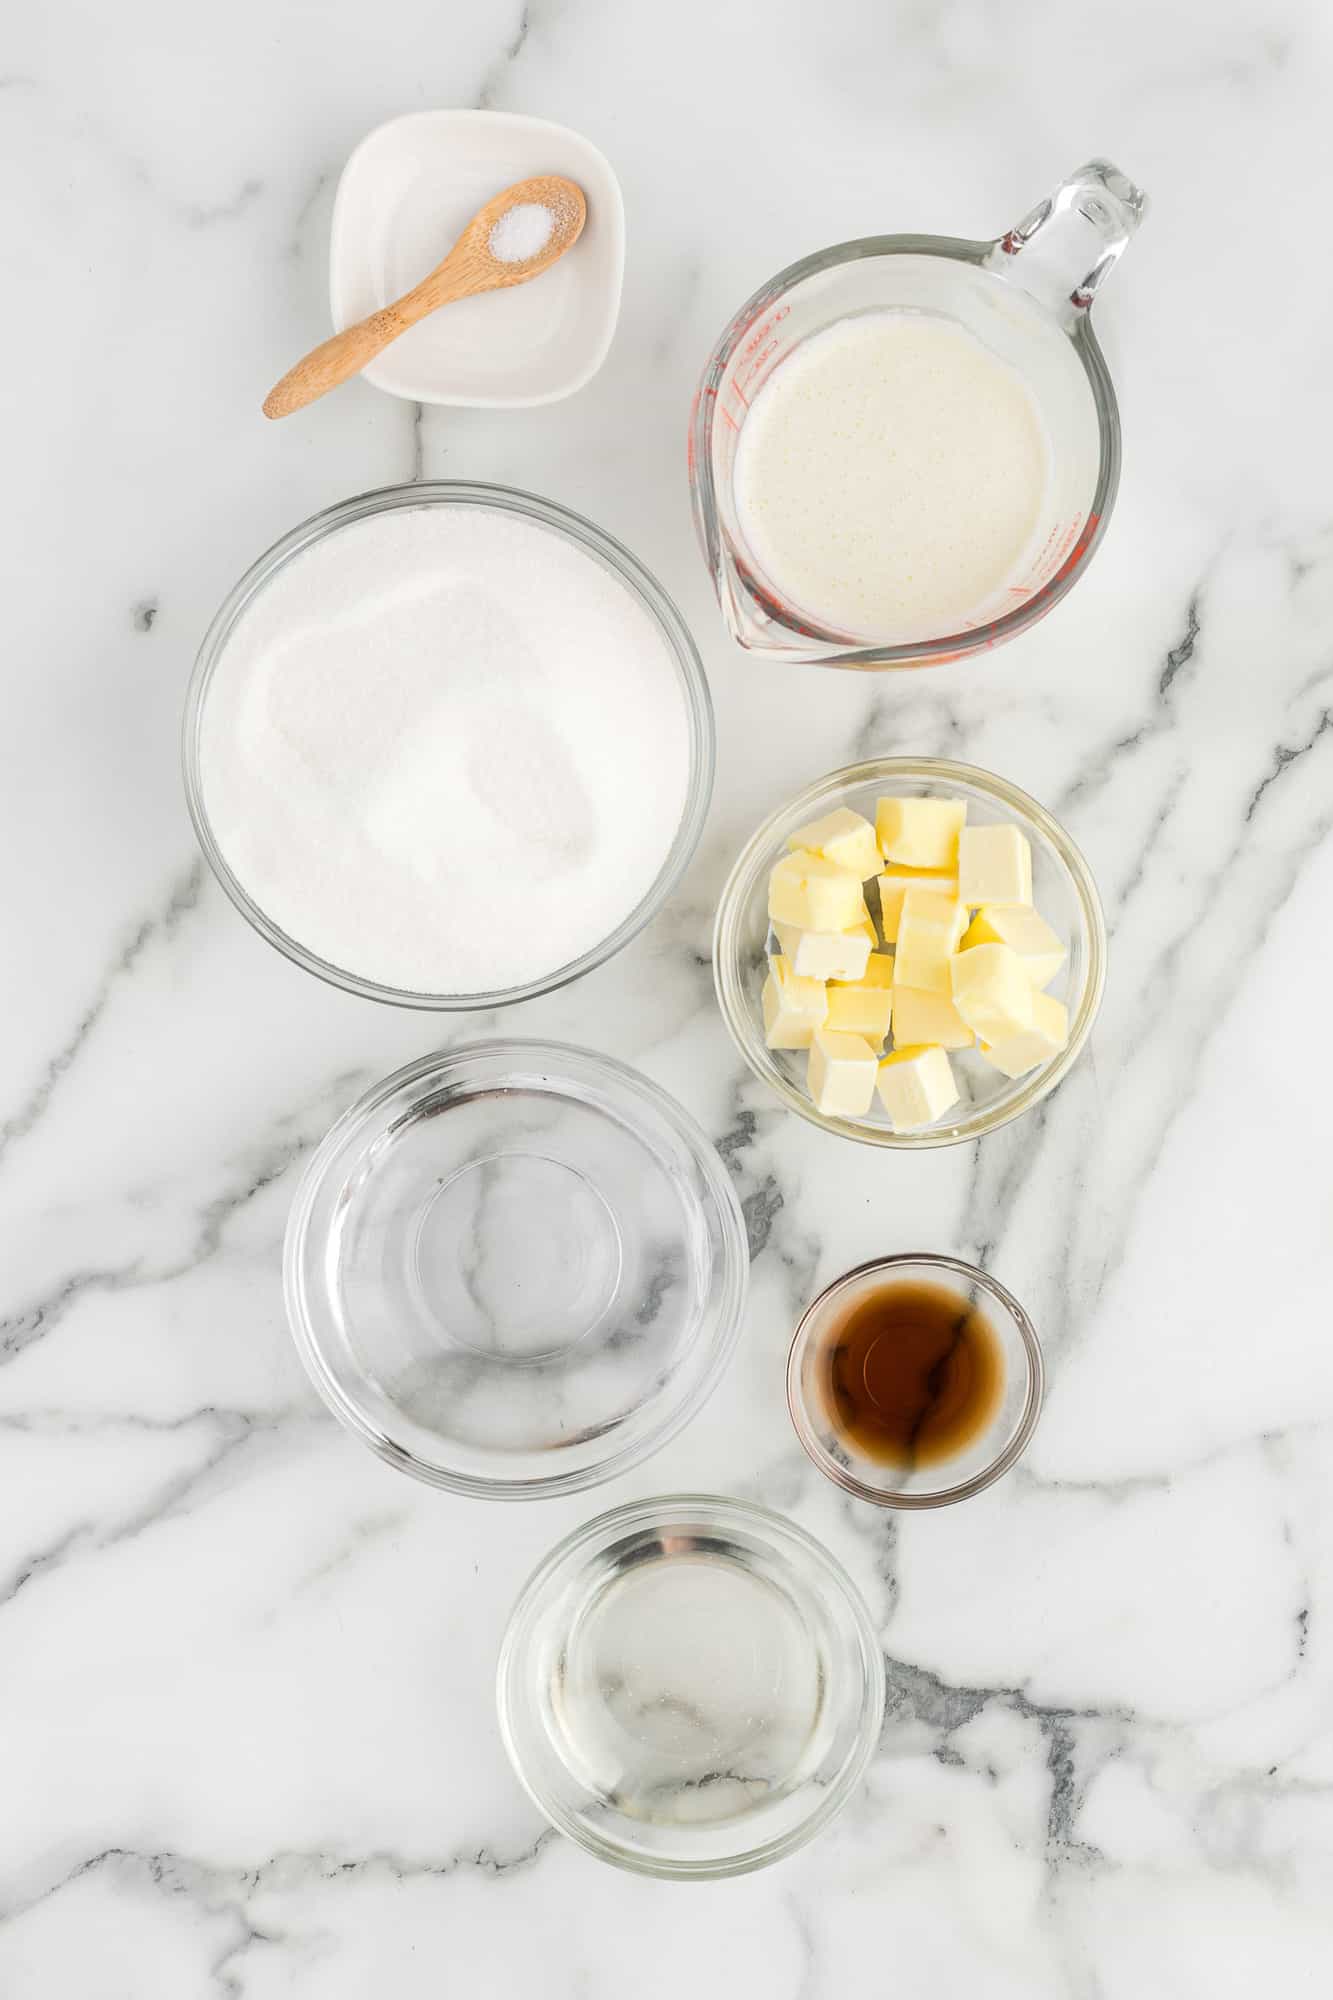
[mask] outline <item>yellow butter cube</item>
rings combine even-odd
[[[878,1052],[861,1036],[820,1028],[815,1031],[809,1054],[807,1077],[810,1096],[817,1109],[828,1116],[861,1117],[869,1110],[874,1093],[878,1063]]]
[[[877,987],[890,988],[894,982],[894,960],[891,954],[880,952],[873,952],[867,962],[867,965],[859,983]]]
[[[819,855],[863,880],[875,874],[882,863],[874,827],[865,817],[848,808],[839,809],[799,829],[787,839],[789,849],[805,850]]]
[[[835,932],[849,930],[867,916],[860,878],[817,855],[800,851],[787,854],[771,870],[769,890],[769,913],[772,920],[810,931]]]
[[[948,962],[953,1003],[965,1023],[983,1040],[995,1047],[1028,1030],[1032,1025],[1034,993],[1020,958],[1009,946],[998,943],[980,943],[960,952]]]
[[[883,954],[875,954],[869,959],[864,979],[858,982],[829,984],[827,1026],[831,1030],[862,1035],[877,1048],[882,1047],[889,1028],[892,1008],[892,959]]]
[[[914,869],[891,863],[877,878],[883,935],[886,943],[896,942],[904,895],[910,887],[923,887],[953,897],[958,895],[957,871]]]
[[[1065,959],[1065,949],[1056,933],[1031,906],[987,904],[981,908],[963,938],[962,949],[984,942],[1004,943],[1017,952],[1034,987],[1043,988],[1057,975]]]
[[[934,1043],[946,1049],[967,1048],[973,1046],[975,1039],[973,1032],[960,1017],[950,997],[934,992],[925,992],[898,984],[894,989],[891,1022],[895,1046],[900,1048]]]
[[[895,982],[924,991],[950,995],[949,960],[957,950],[967,924],[966,907],[959,899],[921,888],[912,888],[906,893],[897,933]]]
[[[964,902],[973,908],[991,904],[1030,904],[1032,900],[1032,871],[1030,843],[1020,828],[1011,823],[963,828],[958,847],[959,893]]]
[[[898,1048],[878,1064],[876,1089],[895,1132],[918,1130],[933,1123],[960,1100],[949,1059],[943,1047],[931,1046]]]
[[[1033,1016],[1031,1026],[1017,1035],[993,1045],[982,1045],[981,1053],[986,1060],[1011,1078],[1017,1078],[1046,1062],[1063,1050],[1068,1040],[1068,1011],[1062,1003],[1043,993],[1035,992],[1033,998]]]
[[[959,836],[966,820],[967,801],[945,798],[885,797],[877,801],[876,830],[879,845],[885,859],[919,869],[950,870],[958,865]]]
[[[767,1046],[773,1050],[809,1048],[814,1030],[826,1020],[828,1008],[825,986],[819,980],[795,976],[786,957],[780,955],[772,958],[762,994],[762,1008]]]
[[[833,932],[805,931],[790,925],[775,923],[774,928],[781,950],[797,976],[818,979],[858,980],[863,976],[868,959],[878,940],[874,925],[862,904],[863,919],[850,930]]]

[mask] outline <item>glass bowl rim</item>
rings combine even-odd
[[[1080,577],[1104,538],[1116,500],[1122,463],[1122,433],[1115,387],[1087,310],[1061,328],[1080,360],[1096,412],[1099,437],[1098,477],[1083,523],[1068,556],[1054,575],[1020,606],[978,626],[926,640],[889,644],[858,643],[814,625],[782,622],[797,643],[792,647],[749,641],[732,631],[736,642],[755,655],[848,669],[899,670],[949,663],[992,648],[1020,634],[1056,607]],[[691,410],[688,462],[696,532],[718,602],[725,607],[725,572],[732,558],[724,553],[711,446],[721,379],[735,351],[757,321],[785,292],[838,266],[873,258],[928,256],[990,272],[1001,284],[1018,282],[988,263],[1001,239],[971,239],[916,233],[895,233],[848,239],[822,248],[792,262],[759,286],[739,307],[716,340],[701,375]]]
[[[1014,1294],[991,1274],[968,1262],[942,1253],[903,1252],[870,1259],[834,1278],[805,1309],[797,1323],[788,1352],[786,1387],[788,1412],[798,1439],[812,1463],[825,1477],[855,1498],[892,1511],[920,1511],[955,1504],[981,1493],[1011,1469],[1029,1445],[1042,1410],[1045,1377],[1043,1353],[1034,1324]],[[873,1272],[893,1272],[905,1266],[921,1266],[963,1277],[1000,1304],[1017,1328],[1027,1364],[1027,1385],[1022,1415],[1013,1436],[988,1464],[968,1479],[931,1493],[888,1492],[870,1487],[826,1455],[815,1438],[799,1386],[799,1366],[815,1317],[844,1289]]]
[[[642,1072],[604,1052],[550,1040],[497,1038],[453,1045],[413,1060],[366,1089],[331,1125],[307,1163],[292,1200],[284,1233],[282,1282],[287,1323],[300,1360],[313,1387],[343,1428],[388,1464],[438,1489],[482,1500],[525,1501],[556,1497],[595,1487],[643,1462],[673,1438],[699,1411],[719,1384],[738,1342],[748,1290],[749,1252],[744,1214],[731,1177],[706,1132],[678,1100]],[[530,1479],[507,1480],[456,1471],[423,1459],[385,1433],[345,1391],[325,1358],[322,1339],[309,1308],[302,1261],[311,1238],[313,1212],[331,1165],[357,1131],[369,1128],[382,1109],[405,1088],[431,1078],[443,1080],[457,1064],[530,1062],[544,1057],[575,1068],[584,1064],[622,1092],[627,1087],[662,1115],[687,1146],[716,1204],[722,1278],[708,1293],[708,1304],[717,1310],[717,1323],[706,1362],[688,1396],[670,1408],[657,1428],[596,1463]],[[555,1068],[552,1081],[568,1084],[570,1071]]]
[[[595,1857],[633,1873],[660,1878],[706,1880],[747,1874],[786,1857],[810,1841],[835,1817],[859,1783],[880,1739],[887,1696],[887,1678],[882,1646],[865,1599],[842,1562],[825,1543],[787,1515],[750,1499],[697,1491],[673,1491],[624,1502],[575,1527],[557,1542],[531,1571],[516,1596],[503,1633],[496,1669],[496,1706],[501,1737],[512,1768],[533,1803],[553,1827]],[[741,1521],[772,1542],[793,1544],[837,1593],[851,1615],[864,1674],[863,1697],[855,1744],[837,1777],[821,1791],[814,1810],[795,1827],[737,1855],[700,1862],[643,1856],[602,1837],[541,1793],[525,1770],[514,1732],[511,1693],[520,1626],[543,1586],[585,1546],[637,1523],[648,1524],[665,1512],[695,1512],[711,1524]]]
[[[334,987],[379,1002],[418,1010],[442,1012],[492,1010],[555,991],[608,961],[652,921],[680,881],[701,836],[711,797],[716,759],[716,734],[711,694],[700,656],[681,612],[655,576],[627,547],[582,515],[540,495],[500,484],[470,481],[425,481],[375,488],[335,503],[297,524],[259,556],[232,586],[204,634],[188,684],[181,726],[181,761],[187,807],[198,844],[214,877],[251,927],[288,960]],[[206,696],[227,644],[240,619],[275,574],[303,552],[349,524],[402,509],[453,505],[488,509],[532,521],[564,537],[618,577],[654,623],[676,672],[686,713],[690,758],[689,778],[679,823],[658,874],[642,899],[605,938],[575,959],[523,984],[490,992],[422,993],[386,985],[325,961],[282,930],[252,898],[221,853],[208,815],[201,761],[201,738]]]
[[[824,1130],[863,1143],[901,1150],[927,1149],[976,1140],[1008,1124],[1048,1096],[1067,1075],[1083,1049],[1100,1008],[1106,977],[1107,933],[1100,898],[1091,870],[1074,840],[1047,809],[1016,785],[979,767],[948,759],[904,756],[867,759],[831,772],[768,814],[742,848],[719,896],[712,941],[714,984],[720,1010],[735,1045],[753,1073],[792,1109]],[[739,934],[745,905],[760,873],[773,857],[780,828],[789,820],[813,817],[829,796],[848,787],[896,780],[964,783],[1010,811],[1022,824],[1036,829],[1057,853],[1073,884],[1088,962],[1083,994],[1065,1049],[1043,1068],[1035,1070],[1015,1095],[972,1117],[957,1130],[947,1126],[902,1133],[819,1112],[805,1093],[785,1076],[755,1036],[746,1003],[744,982],[738,970]]]

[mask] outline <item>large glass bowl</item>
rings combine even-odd
[[[1083,856],[1060,824],[1034,799],[1002,778],[965,764],[930,758],[877,758],[833,772],[768,817],[743,849],[721,894],[714,931],[714,978],[722,1015],[747,1065],[791,1108],[826,1130],[869,1144],[906,1149],[937,1147],[977,1138],[1010,1122],[1046,1097],[1069,1071],[1087,1040],[1100,1004],[1105,979],[1106,931],[1097,888]],[[863,1120],[826,1115],[813,1105],[805,1086],[805,1054],[767,1049],[761,1001],[770,933],[767,899],[769,873],[795,829],[839,807],[850,807],[874,821],[876,797],[890,792],[966,797],[970,825],[1008,821],[1019,825],[1031,841],[1034,904],[1066,944],[1067,961],[1048,991],[1068,1006],[1069,1032],[1067,1047],[1044,1067],[1011,1081],[973,1051],[949,1052],[961,1103],[935,1125],[918,1131],[895,1133],[877,1102]]]
[[[811,1839],[846,1804],[880,1737],[885,1697],[884,1662],[870,1615],[850,1579],[825,1548],[789,1520],[753,1504],[711,1496],[675,1495],[631,1503],[582,1526],[552,1551],[523,1589],[506,1630],[496,1679],[500,1727],[512,1764],[536,1804],[557,1828],[602,1860],[648,1875],[695,1879],[740,1874],[780,1859]]]
[[[310,1162],[294,1200],[284,1246],[287,1317],[313,1384],[342,1423],[387,1462],[441,1488],[484,1498],[531,1499],[590,1487],[636,1464],[681,1429],[715,1387],[736,1342],[748,1279],[747,1233],[731,1179],[707,1137],[664,1091],[627,1066],[585,1050],[538,1042],[487,1042],[428,1056],[379,1083],[334,1125]]]
[[[240,579],[217,613],[202,643],[187,694],[182,737],[183,771],[188,808],[204,857],[230,899],[261,936],[295,963],[337,987],[380,1001],[429,1010],[490,1009],[554,990],[608,960],[644,928],[666,901],[688,864],[702,830],[711,793],[715,751],[714,721],[708,686],[694,643],[678,610],[656,580],[626,548],[589,521],[547,499],[500,486],[458,482],[424,482],[373,491],[340,503],[300,524],[265,553]],[[577,957],[524,984],[497,991],[421,992],[386,985],[317,956],[272,920],[231,870],[211,827],[201,749],[204,715],[210,687],[234,629],[273,578],[315,544],[366,518],[396,510],[441,507],[490,509],[531,520],[563,536],[617,578],[655,623],[677,674],[689,732],[689,780],[676,833],[654,882],[639,902],[603,940]]]

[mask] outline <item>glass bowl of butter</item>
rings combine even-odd
[[[721,894],[714,932],[714,977],[723,1018],[748,1065],[789,1107],[826,1130],[889,1149],[935,1147],[975,1139],[1006,1124],[1045,1098],[1071,1069],[1091,1032],[1104,988],[1107,930],[1089,865],[1066,831],[1037,801],[999,776],[947,759],[893,757],[870,760],[833,772],[772,814],[746,843]]]

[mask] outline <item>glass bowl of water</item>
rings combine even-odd
[[[714,979],[723,1019],[747,1064],[789,1107],[826,1130],[872,1145],[905,1149],[935,1147],[976,1139],[1012,1121],[1048,1096],[1076,1063],[1095,1021],[1104,988],[1107,940],[1100,898],[1088,864],[1064,828],[1034,799],[1004,779],[969,765],[941,759],[893,757],[869,760],[831,773],[769,816],[752,836],[737,860],[719,901],[713,940]],[[761,995],[770,951],[777,949],[768,914],[768,877],[793,831],[843,806],[875,820],[877,797],[888,794],[966,799],[969,825],[1014,824],[1026,834],[1031,850],[1034,906],[1056,933],[1065,951],[1065,962],[1047,990],[1068,1009],[1068,1040],[1060,1053],[1018,1079],[1010,1079],[972,1048],[948,1052],[960,1101],[936,1123],[919,1130],[895,1131],[877,1099],[863,1119],[827,1114],[816,1108],[807,1089],[805,1052],[767,1048]]]
[[[668,1496],[624,1505],[580,1527],[551,1552],[526,1585],[509,1621],[498,1666],[497,1699],[502,1738],[520,1780],[552,1825],[602,1860],[648,1875],[696,1879],[741,1874],[780,1859],[813,1838],[845,1804],[861,1779],[881,1731],[885,1694],[884,1660],[868,1610],[849,1578],[825,1548],[788,1519],[744,1501],[708,1496]]]
[[[686,1424],[715,1387],[735,1345],[749,1276],[745,1226],[731,1179],[707,1137],[667,1094],[631,1068],[589,1051],[538,1042],[487,1042],[428,1056],[377,1085],[334,1125],[309,1164],[293,1204],[284,1249],[286,1312],[299,1353],[318,1391],[341,1422],[386,1461],[437,1487],[482,1498],[530,1499],[588,1488],[639,1462]]]

